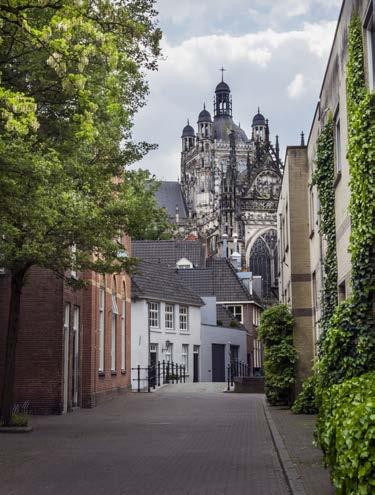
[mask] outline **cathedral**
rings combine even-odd
[[[278,137],[272,145],[268,120],[258,111],[252,120],[250,135],[233,121],[231,89],[223,78],[215,88],[213,117],[204,106],[198,117],[196,131],[188,122],[182,132],[181,175],[179,187],[182,201],[176,203],[176,217],[174,223],[179,227],[180,237],[195,236],[203,240],[207,245],[209,254],[230,257],[238,260],[238,268],[262,276],[264,296],[271,296],[276,292],[277,242],[277,221],[276,214],[282,179],[282,163],[280,159]],[[165,194],[172,201],[171,188]]]

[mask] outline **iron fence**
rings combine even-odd
[[[229,391],[231,386],[233,386],[234,382],[234,378],[239,377],[247,377],[262,376],[263,373],[261,368],[256,368],[238,360],[232,360],[227,367],[227,390]]]
[[[151,389],[155,389],[163,384],[186,383],[186,369],[185,365],[180,365],[177,363],[162,360],[162,362],[158,361],[158,363],[144,367],[138,366],[131,369],[137,372],[137,377],[132,379],[137,383],[137,392],[141,392],[146,388],[149,393]],[[146,387],[142,387],[142,382],[146,382]],[[142,377],[142,370],[146,376]]]

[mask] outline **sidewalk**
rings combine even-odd
[[[308,415],[293,415],[290,410],[280,407],[272,407],[266,406],[284,443],[290,457],[295,466],[297,473],[301,480],[304,488],[307,495],[334,495],[335,491],[330,481],[329,472],[324,468],[321,450],[313,445],[313,433],[315,426],[316,417]]]

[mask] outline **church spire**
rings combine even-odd
[[[215,91],[214,108],[214,117],[221,117],[219,116],[228,117],[232,117],[232,102],[230,89],[227,83],[224,82],[223,75],[226,69],[222,68],[220,70],[222,73],[222,79],[216,87]]]

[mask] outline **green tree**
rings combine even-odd
[[[153,0],[7,0],[0,7],[0,265],[8,269],[11,276],[11,290],[1,408],[1,416],[5,425],[10,423],[13,397],[16,348],[22,287],[29,268],[34,265],[50,269],[64,277],[68,269],[80,271],[91,269],[100,272],[113,272],[131,269],[134,260],[124,257],[118,238],[122,232],[137,236],[146,231],[160,236],[166,225],[166,216],[157,208],[154,198],[154,181],[144,171],[131,171],[124,167],[138,160],[152,147],[145,143],[134,143],[131,135],[134,113],[144,104],[148,89],[145,75],[148,70],[155,70],[160,52],[159,44],[161,36],[157,23]],[[73,280],[67,282],[79,285]]]

